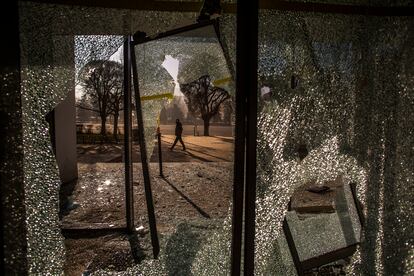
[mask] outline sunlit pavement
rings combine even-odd
[[[207,236],[207,232],[221,227],[224,219],[230,215],[230,206],[232,190],[233,162],[167,162],[163,164],[165,178],[159,177],[158,163],[150,163],[151,182],[157,223],[157,229],[163,246],[177,230],[180,225],[190,225],[192,236],[199,235],[200,239]],[[98,163],[96,164],[78,164],[79,172],[79,178],[69,199],[69,209],[62,221],[63,227],[80,227],[84,228],[89,226],[102,227],[120,227],[125,226],[125,204],[124,167],[123,163]],[[70,238],[65,241],[67,258],[66,271],[71,271],[66,275],[76,275],[87,267],[91,269],[108,268],[121,270],[134,263],[131,254],[131,248],[128,237],[116,234],[92,238]],[[148,224],[144,186],[140,162],[133,165],[134,189],[135,226],[144,234],[139,237],[139,245],[143,251],[139,254],[151,254],[148,230]]]
[[[173,151],[169,150],[176,136],[172,135],[166,135],[162,134],[162,157],[164,162],[232,162],[234,153],[234,138],[222,136],[201,136],[185,135],[182,137],[186,147],[186,152],[182,151],[182,145],[178,142]],[[119,163],[123,162],[123,156],[124,152],[122,143],[118,144],[77,144],[78,163],[85,163],[92,164],[100,162],[103,163]],[[150,162],[158,162],[158,147],[155,135],[152,144],[153,148]],[[140,152],[138,144],[134,141],[132,155],[133,162],[141,162]],[[152,146],[147,143],[147,147]]]

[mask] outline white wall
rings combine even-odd
[[[55,125],[56,157],[59,169],[61,181],[64,183],[76,179],[78,175],[77,170],[76,136],[76,120],[75,97],[74,89],[72,89],[72,93],[69,93],[66,99],[61,102],[55,109]]]

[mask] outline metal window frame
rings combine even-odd
[[[223,4],[223,12],[230,13],[236,13],[240,15],[250,12],[256,15],[256,10],[249,10],[255,3],[260,2],[260,8],[287,11],[316,12],[321,13],[344,14],[356,14],[374,16],[414,16],[414,7],[375,7],[352,5],[343,5],[295,2],[264,0],[252,0],[250,1],[239,1],[238,4]],[[127,0],[115,1],[105,0],[98,2],[91,0],[20,0],[24,2],[28,1],[35,2],[53,4],[76,5],[109,8],[120,8],[144,10],[195,12],[199,11],[202,2],[183,2],[157,1],[153,0],[132,2]],[[246,99],[240,95],[238,100],[236,96],[236,101],[242,103],[236,111],[237,116],[241,116],[245,120],[244,114],[246,106]],[[237,63],[247,62],[250,57],[241,55],[240,47],[244,47],[242,42],[238,42],[237,57]],[[239,138],[239,151],[243,151],[239,155],[244,157],[245,143],[245,136]],[[250,36],[257,36],[257,28],[246,29]],[[13,28],[5,28],[11,30],[13,35],[18,33],[16,22],[13,22]],[[257,77],[257,72],[253,72],[255,68],[249,68],[249,78]],[[18,19],[16,4],[9,10],[13,10],[13,19]],[[20,65],[16,59],[16,55],[11,55],[12,59],[17,63],[12,65],[19,71]],[[236,132],[245,134],[245,124],[241,124]],[[18,199],[20,203],[24,197],[20,185]],[[238,40],[248,43],[247,35],[239,39],[238,35]],[[255,49],[245,50],[243,52],[257,52],[257,43]],[[237,77],[236,82],[238,87],[243,81]],[[24,229],[19,229],[18,234],[26,235]],[[244,164],[240,164],[238,169],[244,172]],[[237,22],[238,30],[243,26],[242,22]],[[245,260],[245,267],[248,262],[253,263],[253,260]],[[23,266],[18,269],[25,271],[27,266]],[[7,210],[8,206],[2,206],[2,211]],[[4,223],[11,222],[6,217]],[[255,222],[250,220],[245,222],[248,224]],[[243,190],[241,190],[241,197],[243,201]],[[24,216],[18,223],[24,222]],[[13,40],[14,46],[18,40]],[[6,196],[12,194],[7,192]],[[245,235],[252,235],[252,233],[248,233]],[[250,208],[249,203],[246,208]],[[2,261],[2,270],[4,265]],[[244,174],[242,179],[244,182]]]
[[[131,41],[131,47],[148,42],[164,38],[170,36],[176,35],[181,33],[189,31],[208,26],[212,25],[215,29],[216,31],[216,26],[218,25],[218,21],[215,19],[209,19],[211,20],[207,20],[192,24],[181,27],[163,32],[158,33],[154,35],[147,35],[145,33],[139,32],[139,31],[135,33],[133,37],[133,41]],[[140,33],[145,35],[146,36],[139,36]]]
[[[244,106],[243,115],[245,119],[245,145],[246,149],[245,156],[245,181],[244,208],[244,238],[243,275],[254,275],[255,245],[255,228],[256,208],[255,204],[256,200],[256,172],[257,124],[258,80],[257,76],[258,62],[258,21],[259,5],[258,0],[251,0],[249,1],[239,1],[237,5],[237,16],[236,67],[236,88],[237,92],[240,96]]]
[[[233,195],[232,231],[231,264],[232,275],[240,275],[242,235],[243,202],[244,186],[244,162],[234,162]],[[225,54],[225,51],[219,31],[219,21],[215,19],[203,21],[194,24],[163,32],[153,36],[139,36],[138,33],[134,36],[134,40],[130,42],[130,49],[132,57],[132,64],[133,70],[135,91],[138,91],[139,82],[135,83],[135,79],[138,80],[137,68],[136,67],[134,46],[185,32],[208,26],[213,26],[220,45],[220,46]],[[240,93],[236,93],[236,109],[235,142],[235,147],[234,152],[235,156],[235,160],[244,160],[245,144],[245,113],[244,98]],[[142,114],[142,108],[137,104],[137,114]],[[147,197],[147,202],[152,203],[152,198]],[[149,177],[145,185],[150,186]],[[225,57],[228,65],[232,62],[226,59],[229,57]],[[156,228],[155,219],[152,227]],[[141,133],[143,129],[139,128],[139,132]],[[149,173],[144,170],[144,175]],[[231,68],[228,69],[232,72]]]
[[[124,65],[124,155],[125,179],[126,219],[126,229],[128,233],[132,233],[134,230],[134,213],[133,180],[133,173],[132,150],[132,117],[131,106],[132,102],[131,89],[131,55],[130,50],[131,36],[125,36],[124,39],[123,51]]]
[[[132,64],[132,76],[134,91],[136,112],[136,116],[138,128],[138,138],[140,147],[141,161],[143,173],[145,194],[149,224],[154,259],[158,258],[159,253],[160,249],[155,216],[155,208],[154,208],[149,169],[146,146],[143,123],[143,116],[140,95],[138,75],[138,71],[136,63],[136,58],[134,48],[134,42],[130,35],[127,44],[128,42],[128,65],[130,70]],[[133,195],[127,200],[132,200],[129,205],[133,205]],[[130,74],[126,77],[130,78],[131,76]],[[132,182],[130,185],[132,190]],[[133,212],[131,215],[134,216]]]
[[[276,10],[283,11],[311,12],[324,13],[347,14],[353,14],[379,16],[413,16],[414,12],[414,7],[406,6],[373,6],[353,4],[337,4],[293,1],[279,0],[253,0],[258,3],[260,9]],[[23,2],[34,2],[51,4],[74,5],[89,7],[116,8],[121,9],[141,10],[162,11],[195,12],[199,12],[203,3],[202,1],[166,1],[152,0],[138,1],[120,0],[116,1],[106,0],[97,1],[93,0],[19,0]],[[237,13],[238,9],[237,5],[245,5],[240,1],[237,3],[222,3],[222,9],[224,13]]]

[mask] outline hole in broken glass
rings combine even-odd
[[[313,179],[296,188],[290,200],[288,209],[283,224],[283,228],[293,260],[299,275],[310,273],[316,269],[320,272],[327,271],[341,270],[342,267],[348,264],[352,255],[353,255],[361,241],[361,233],[360,206],[355,194],[355,188],[354,184],[346,184],[342,176],[338,176],[335,180],[327,181],[320,183]]]
[[[131,250],[136,255],[142,255],[142,249],[131,239],[126,239],[125,235],[120,233],[125,226],[125,202],[123,146],[124,139],[123,88],[123,67],[122,46],[123,36],[105,35],[80,35],[74,37],[74,72],[75,78],[73,94],[74,102],[66,101],[55,109],[74,110],[75,125],[67,125],[71,120],[61,120],[57,121],[58,132],[65,128],[76,130],[75,141],[69,141],[73,136],[58,135],[58,147],[70,149],[73,142],[75,153],[73,161],[77,170],[77,178],[72,181],[62,183],[60,191],[60,213],[62,233],[65,237],[66,255],[65,273],[71,274],[81,270],[90,272],[104,267],[119,270],[124,270],[133,264],[135,256],[131,254]],[[62,166],[63,172],[68,168]],[[85,258],[77,258],[80,254]],[[66,159],[73,155],[68,154]]]

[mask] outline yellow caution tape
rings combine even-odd
[[[172,99],[174,98],[174,94],[172,93],[162,93],[164,94],[159,94],[146,96],[142,96],[140,97],[141,101],[152,100],[156,100],[165,98]],[[227,77],[227,78],[220,79],[213,82],[214,86],[219,85],[229,82],[232,78],[231,77]]]
[[[152,100],[156,100],[165,98],[172,99],[173,99],[174,96],[173,93],[162,93],[164,94],[159,94],[146,96],[142,96],[140,97],[141,101]]]
[[[228,78],[218,79],[220,80],[215,80],[213,83],[215,86],[223,84],[228,82],[231,81],[232,78],[230,77],[226,77]]]

